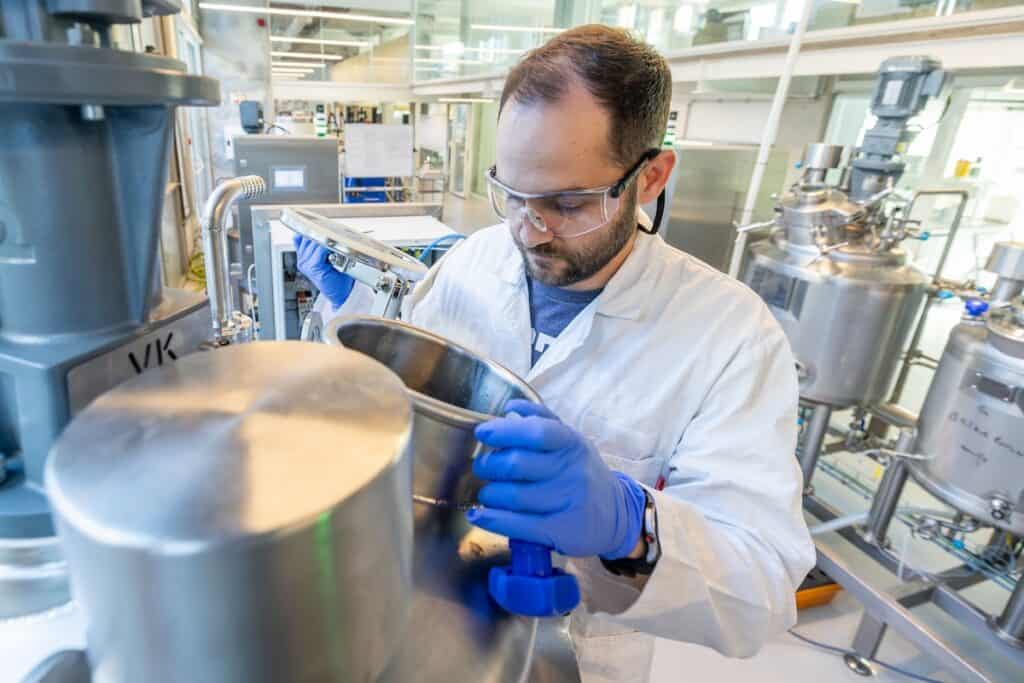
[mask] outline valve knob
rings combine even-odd
[[[965,301],[965,308],[967,315],[974,317],[978,317],[984,314],[989,309],[989,303],[981,299],[972,297]]]

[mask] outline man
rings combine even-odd
[[[670,107],[671,77],[666,63],[653,49],[610,27],[586,26],[564,32],[526,56],[507,76],[498,122],[495,166],[488,174],[492,204],[504,223],[478,232],[450,252],[416,288],[404,318],[492,358],[528,380],[543,398],[547,408],[517,402],[512,415],[481,425],[476,436],[495,450],[475,462],[474,471],[489,484],[478,495],[484,509],[470,513],[471,522],[497,533],[543,543],[572,558],[568,568],[580,581],[584,604],[574,612],[571,626],[584,681],[648,681],[655,638],[700,643],[730,656],[748,656],[795,621],[794,591],[814,562],[813,547],[801,514],[801,477],[795,461],[797,389],[793,358],[781,330],[759,298],[740,284],[663,242],[638,207],[661,194],[676,160],[672,151],[660,151]],[[327,318],[342,304],[365,308],[369,297],[327,265],[325,252],[310,242],[299,243],[300,267],[324,293]]]

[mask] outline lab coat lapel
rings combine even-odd
[[[584,308],[548,349],[529,373],[526,380],[533,382],[569,358],[573,352],[583,346],[592,332],[596,316],[626,319],[639,319],[644,313],[646,299],[643,283],[650,274],[650,253],[654,240],[660,239],[641,232],[637,237],[633,249],[623,264],[611,279],[600,296]],[[529,326],[529,313],[527,309],[527,318]]]
[[[494,325],[504,331],[504,339],[497,344],[502,348],[501,360],[506,367],[521,377],[526,377],[530,370],[532,359],[532,337],[531,320],[525,272],[521,257],[517,252],[512,252],[498,271],[498,292],[495,298],[496,305],[494,313],[498,318]]]

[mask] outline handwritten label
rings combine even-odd
[[[948,416],[948,420],[958,425],[957,436],[971,436],[974,443],[972,448],[962,443],[959,446],[960,451],[973,459],[978,467],[985,465],[989,459],[989,452],[993,450],[1018,457],[1024,458],[1024,447],[1013,443],[1009,436],[997,433],[993,434],[990,428],[978,423],[975,419],[954,410]],[[986,418],[988,413],[982,413]],[[979,440],[985,442],[979,444]]]

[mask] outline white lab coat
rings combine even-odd
[[[572,560],[568,567],[580,580],[584,604],[573,613],[571,628],[584,683],[649,681],[655,638],[703,644],[729,656],[753,656],[765,640],[795,624],[795,590],[815,562],[814,548],[801,513],[802,478],[795,457],[798,389],[794,361],[782,331],[761,300],[744,286],[649,234],[640,233],[631,254],[600,295],[571,322],[535,365],[531,368],[531,326],[524,266],[505,225],[479,231],[444,257],[408,299],[404,318],[498,361],[529,381],[556,415],[591,439],[609,465],[649,487],[656,502],[662,557],[647,580],[629,580],[609,574],[596,559]],[[366,294],[336,312],[321,306],[324,317],[356,310],[368,300]],[[653,490],[659,477],[666,478],[664,490]]]

